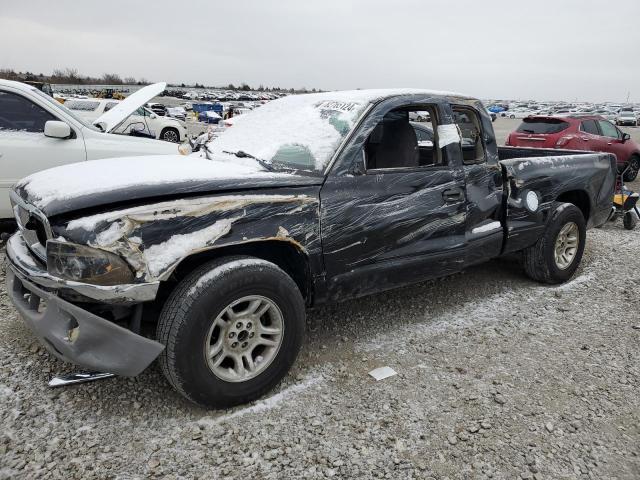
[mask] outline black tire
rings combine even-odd
[[[637,155],[633,155],[629,160],[627,167],[630,167],[628,171],[623,176],[624,181],[630,182],[634,181],[637,177],[640,170],[640,159]]]
[[[160,136],[160,140],[168,141],[174,143],[179,143],[180,141],[180,135],[177,129],[169,127],[162,130]]]
[[[633,211],[629,211],[624,214],[623,219],[623,225],[625,229],[629,230],[633,230],[635,227],[637,223],[637,218],[634,212]]]
[[[555,202],[552,206],[551,214],[544,232],[540,239],[533,245],[523,250],[523,263],[526,274],[531,278],[537,281],[550,284],[556,284],[564,282],[572,277],[579,265],[584,251],[586,236],[586,221],[581,211],[574,204]],[[561,229],[571,221],[577,225],[579,234],[577,250],[569,266],[563,269],[559,268],[555,259],[555,243]]]
[[[287,373],[297,357],[304,337],[305,325],[305,304],[299,289],[291,277],[273,263],[251,257],[234,256],[215,260],[200,267],[183,279],[170,295],[162,310],[157,327],[157,339],[166,346],[159,359],[163,373],[174,388],[189,400],[206,408],[224,408],[248,402],[260,397],[278,384]],[[275,303],[281,311],[284,325],[281,343],[271,363],[258,375],[245,381],[236,382],[226,381],[216,376],[205,358],[204,348],[208,332],[219,313],[234,301],[249,295],[260,295]]]

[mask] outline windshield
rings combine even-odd
[[[235,153],[240,151],[272,164],[273,169],[293,169],[322,172],[342,141],[352,129],[368,105],[367,100],[358,98],[354,101],[335,92],[335,94],[316,94],[294,95],[275,100],[241,116],[233,117],[233,125],[207,145],[212,154],[228,152]]]
[[[63,110],[66,114],[72,118],[77,122],[83,126],[92,130],[101,132],[101,130],[83,120],[75,114],[69,109],[59,102],[51,97],[41,92],[40,90],[34,89],[33,91],[42,99],[43,99],[53,106],[55,108]]]

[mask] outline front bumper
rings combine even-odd
[[[43,270],[38,271],[38,265],[31,257],[25,258],[16,252],[16,237],[14,235],[7,246],[8,267],[6,276],[7,292],[14,305],[25,321],[40,341],[52,354],[61,359],[88,369],[128,376],[135,376],[144,370],[160,353],[164,347],[161,343],[148,339],[79,307],[59,297],[57,290],[48,290],[35,283],[43,280]],[[22,271],[25,263],[38,274],[31,278]],[[22,260],[22,265],[16,263],[16,259]]]

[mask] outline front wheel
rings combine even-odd
[[[166,128],[161,131],[160,139],[166,141],[175,143],[179,143],[180,137],[178,130],[174,128]]]
[[[546,228],[540,239],[533,245],[523,250],[523,262],[526,274],[531,278],[538,281],[551,284],[561,283],[570,279],[575,272],[579,265],[583,254],[586,238],[586,221],[581,211],[574,204],[557,202],[552,205],[551,215]]]
[[[640,170],[640,157],[635,155],[630,158],[628,163],[626,172],[625,172],[623,177],[624,181],[630,182],[635,180]]]
[[[170,296],[161,312],[156,338],[167,347],[160,356],[160,363],[164,374],[175,389],[189,400],[205,407],[224,408],[254,400],[270,390],[286,375],[296,358],[303,340],[305,325],[305,307],[301,293],[292,278],[272,262],[250,257],[226,257],[202,266],[183,279]]]

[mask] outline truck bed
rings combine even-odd
[[[523,158],[528,157],[543,157],[573,155],[585,155],[595,153],[590,151],[576,150],[550,149],[506,146],[498,146],[498,152],[499,160],[506,160]]]

